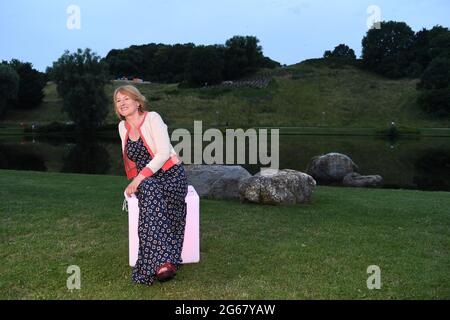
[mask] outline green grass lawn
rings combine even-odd
[[[122,195],[127,182],[124,177],[95,175],[48,173],[0,170],[0,208],[1,230],[0,299],[450,299],[450,193],[397,190],[317,187],[310,204],[287,207],[279,207],[240,203],[236,201],[201,200],[201,263],[184,265],[174,280],[148,287],[131,283],[128,261],[127,216],[122,210]],[[71,265],[78,265],[81,270],[81,290],[68,291],[66,268]],[[366,285],[369,265],[378,265],[381,269],[381,290],[369,290]]]

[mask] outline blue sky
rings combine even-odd
[[[253,35],[259,39],[265,55],[284,64],[293,64],[309,58],[321,57],[325,51],[343,42],[353,48],[359,57],[361,50],[361,41],[367,30],[367,22],[375,13],[367,13],[368,6],[375,5],[380,9],[381,20],[405,21],[415,31],[439,24],[450,28],[450,1],[444,0],[273,0],[126,0],[15,0],[3,2],[0,13],[0,30],[2,42],[0,53],[0,60],[8,60],[15,58],[32,63],[36,69],[43,71],[62,55],[66,49],[72,52],[79,48],[90,48],[103,58],[111,49],[155,42],[168,44],[192,42],[196,44],[222,44],[234,35]],[[67,21],[72,15],[66,11],[70,5],[76,5],[80,10],[80,29],[67,28]]]

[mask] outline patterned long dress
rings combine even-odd
[[[136,193],[139,206],[139,219],[138,226],[139,244],[138,259],[132,273],[132,280],[137,283],[152,285],[156,278],[154,274],[163,263],[170,262],[177,266],[182,263],[181,256],[186,220],[186,207],[185,198],[187,194],[187,183],[183,164],[177,164],[165,172],[161,169],[141,182]],[[136,142],[128,138],[126,145],[126,151],[128,158],[136,163],[138,171],[142,170],[152,158],[140,137]]]

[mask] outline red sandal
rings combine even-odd
[[[164,281],[168,280],[172,278],[176,275],[176,267],[172,263],[168,262],[160,266],[156,274],[156,278],[160,281]]]

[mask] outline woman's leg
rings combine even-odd
[[[184,238],[184,234],[186,222],[186,204],[185,200],[187,193],[187,183],[184,169],[181,165],[177,165],[168,170],[163,186],[163,191],[167,204],[168,209],[167,214],[168,220],[170,221],[171,231],[168,235],[168,239],[171,245],[171,262],[177,266],[181,263],[181,255]]]
[[[133,270],[133,280],[138,283],[152,284],[155,280],[155,274],[159,267],[170,258],[171,249],[168,245],[168,239],[167,234],[170,233],[170,222],[167,217],[167,203],[164,197],[160,181],[156,178],[151,177],[143,181],[139,187],[138,200],[139,198],[139,225],[138,229],[139,239],[139,247],[138,260]]]

